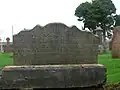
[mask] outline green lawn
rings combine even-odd
[[[100,64],[104,64],[107,68],[107,79],[109,80],[106,80],[110,83],[115,83],[120,82],[120,59],[112,59],[111,57],[111,53],[106,53],[108,54],[99,55],[98,59]],[[0,53],[0,69],[7,65],[12,65],[13,64],[13,60],[12,57],[9,57],[13,54],[8,53],[4,54]]]
[[[111,53],[106,53],[108,54],[99,55],[98,59],[100,64],[102,64],[106,66],[107,68],[107,82],[111,83],[115,83],[120,82],[120,59],[112,59]]]
[[[0,69],[7,65],[12,65],[13,64],[13,60],[12,57],[9,57],[13,55],[10,53],[0,53]]]

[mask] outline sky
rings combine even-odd
[[[18,33],[25,28],[27,29],[31,29],[37,25],[38,24],[42,26],[44,26],[49,23],[56,22],[58,22],[66,24],[68,26],[76,25],[80,30],[83,24],[81,22],[77,21],[77,17],[74,15],[75,11],[75,10],[78,6],[79,5],[83,2],[88,1],[92,1],[90,0],[0,0],[0,37],[4,42],[7,37],[11,37],[10,38],[12,42],[12,24],[13,26],[13,34],[17,34]],[[120,13],[120,4],[119,6],[120,0],[113,0],[113,2],[115,5],[117,9],[117,13]]]

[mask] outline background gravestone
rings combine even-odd
[[[120,58],[120,26],[116,27],[115,27],[113,31],[112,45],[112,58]]]
[[[75,26],[71,27],[67,27],[67,26],[61,23],[50,23],[43,27],[37,25],[31,30],[25,30],[20,32],[16,35],[13,36],[14,54],[14,65],[35,65],[58,64],[87,64],[97,63],[98,50],[99,38],[94,36],[94,35],[89,32],[82,31],[80,30]]]

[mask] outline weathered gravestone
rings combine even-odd
[[[97,60],[98,50],[99,39],[93,35],[89,32],[80,31],[77,27],[73,26],[74,27],[67,27],[66,25],[59,23],[52,23],[42,27],[38,25],[36,26],[31,30],[28,30],[22,31],[16,35],[14,35],[14,65],[16,66],[6,66],[6,67],[2,69],[2,76],[0,84],[2,88],[8,89],[12,87],[13,88],[82,88],[78,90],[94,90],[90,88],[95,88],[96,90],[100,87],[101,89],[106,82],[106,69],[104,65],[101,65],[97,64]]]
[[[112,58],[120,58],[120,26],[116,27],[115,27],[113,31],[112,45]]]
[[[96,34],[96,36],[97,34],[100,39],[99,46],[98,45],[99,49],[98,47],[99,53],[99,54],[103,53],[104,48],[103,47],[103,42],[102,31],[103,31],[101,27],[97,27],[95,30]]]
[[[97,63],[98,49],[99,39],[89,32],[82,31],[80,30],[75,26],[71,27],[67,27],[67,26],[61,23],[51,23],[43,27],[37,25],[31,30],[26,30],[22,31],[13,37],[14,47],[14,64],[17,65],[45,65],[52,64],[50,65],[57,64],[94,64],[92,63],[96,64]]]

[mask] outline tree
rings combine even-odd
[[[115,21],[115,27],[118,26],[120,26],[120,15],[116,15],[115,18],[116,23]]]
[[[93,17],[92,19],[92,14],[94,13],[91,12],[92,4],[88,2],[87,2],[80,4],[77,8],[75,12],[75,14],[78,18],[79,16],[78,21],[83,21],[84,25],[84,29],[87,28],[91,30],[95,29],[96,27],[96,21],[95,21]]]
[[[102,28],[103,29],[102,33],[103,31],[104,43],[106,40],[106,36],[107,38],[106,34],[111,28],[114,25],[115,21],[114,15],[116,15],[116,9],[112,1],[110,0],[92,0],[92,2],[86,2],[81,4],[76,8],[75,13],[75,17],[76,15],[79,19],[77,20],[82,21],[83,21],[84,25],[84,28],[88,28],[90,30],[95,34],[95,28],[98,26]],[[115,17],[118,18],[118,16]]]

